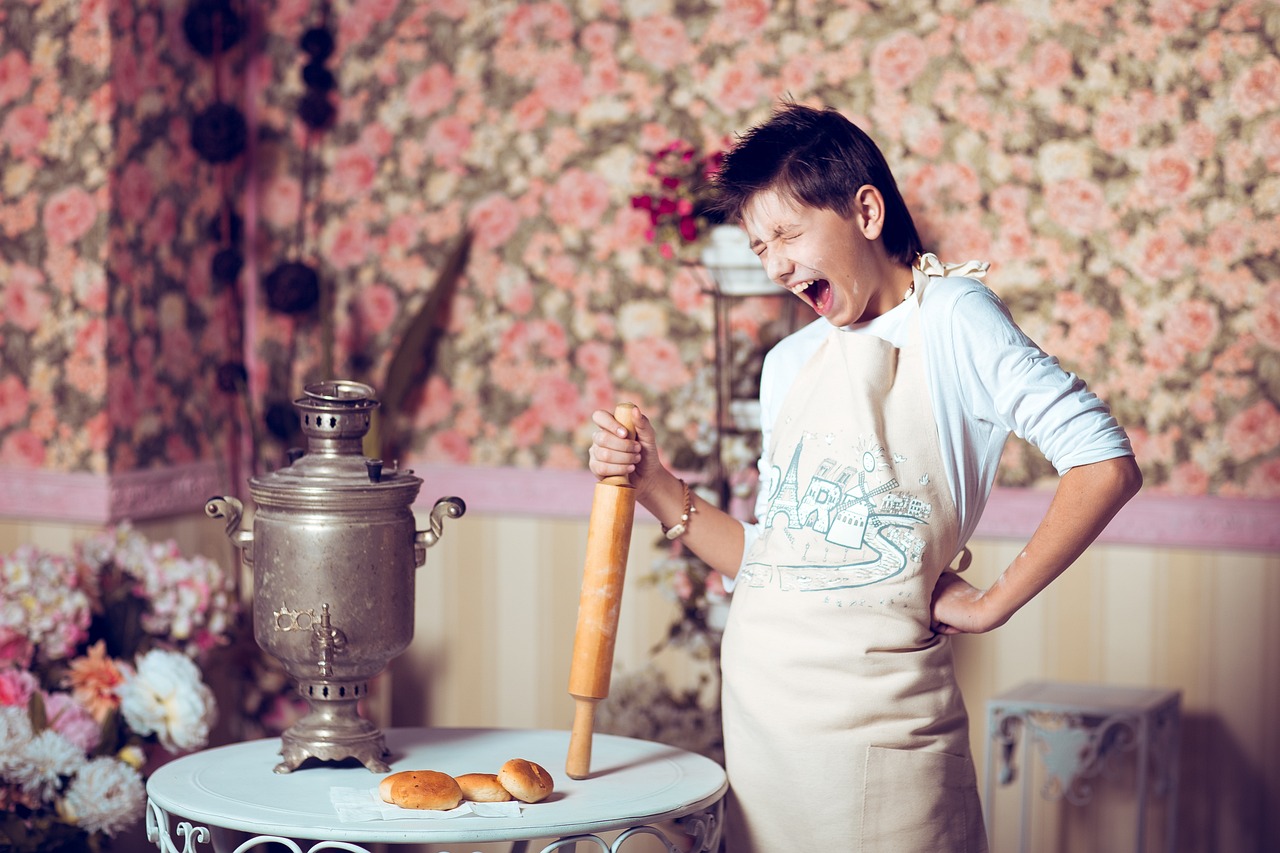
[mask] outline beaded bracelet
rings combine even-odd
[[[683,491],[683,511],[679,521],[669,528],[662,524],[663,534],[667,540],[675,540],[687,532],[689,522],[696,509],[693,503],[691,490],[685,481],[680,480]]]

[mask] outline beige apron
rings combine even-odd
[[[772,496],[761,534],[746,557],[735,591],[723,644],[723,711],[730,793],[726,851],[860,851],[870,853],[976,853],[987,849],[968,738],[966,712],[954,678],[950,640],[931,631],[930,601],[935,582],[957,552],[957,516],[943,468],[927,382],[917,309],[905,348],[897,349],[879,337],[833,329],[790,389],[773,432],[770,474],[761,485]],[[915,299],[923,293],[928,278],[917,269]]]

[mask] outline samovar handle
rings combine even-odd
[[[443,520],[446,516],[455,519],[461,517],[466,511],[465,503],[461,498],[451,496],[440,498],[434,505],[429,518],[429,530],[415,532],[415,567],[420,567],[425,563],[426,549],[432,546],[438,542],[443,532]]]
[[[236,498],[228,496],[210,498],[205,504],[205,514],[211,518],[227,518],[226,534],[234,546],[242,551],[244,562],[251,565],[253,561],[253,531],[238,528],[243,514],[243,504]]]

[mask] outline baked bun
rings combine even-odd
[[[469,773],[455,777],[465,799],[474,802],[500,802],[511,801],[514,797],[501,785],[496,774],[482,773]]]
[[[516,798],[526,803],[535,803],[544,799],[551,793],[554,787],[553,779],[545,769],[537,764],[524,759],[514,758],[504,763],[497,775],[498,780],[505,789]]]
[[[450,810],[460,805],[463,800],[462,791],[457,781],[450,775],[432,770],[399,771],[383,779],[379,786],[380,797],[386,802],[408,809],[439,810]]]

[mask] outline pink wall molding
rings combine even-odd
[[[222,465],[206,462],[109,476],[0,467],[0,519],[106,524],[127,518],[137,520],[199,512],[210,496],[248,492],[243,488],[228,488],[231,479]],[[1144,492],[1128,504],[1102,534],[1099,541],[1146,546],[1280,553],[1280,501],[1208,497],[1182,497]],[[587,518],[595,483],[589,472],[426,464],[415,469],[424,482],[417,504],[424,511],[446,494],[461,497],[472,514]],[[1039,489],[996,489],[975,535],[982,538],[1028,538],[1049,505],[1053,493]]]

